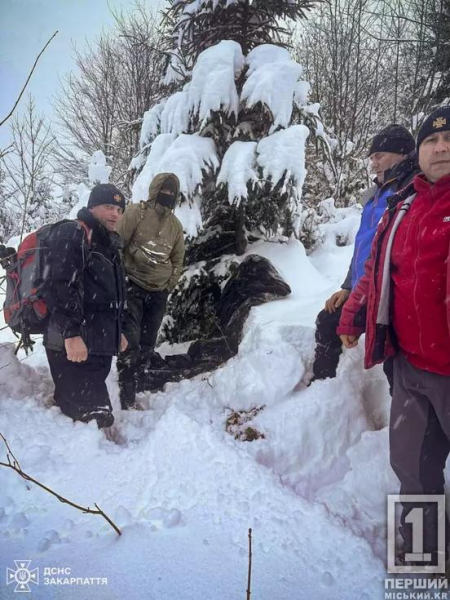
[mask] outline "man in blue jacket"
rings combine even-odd
[[[372,173],[376,174],[373,193],[363,209],[360,226],[356,236],[353,256],[347,276],[339,291],[334,293],[325,303],[325,307],[319,314],[316,321],[316,346],[313,367],[313,377],[311,381],[335,376],[342,348],[341,340],[336,333],[342,308],[352,290],[364,272],[364,264],[369,256],[372,242],[379,222],[386,208],[390,197],[408,184],[418,171],[417,160],[414,152],[415,144],[413,137],[404,127],[393,123],[381,131],[373,138],[369,152]],[[392,371],[391,362],[387,362],[384,367],[392,389]]]

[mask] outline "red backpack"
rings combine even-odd
[[[14,332],[22,334],[41,334],[45,332],[48,323],[49,311],[45,298],[45,294],[50,280],[50,269],[48,261],[49,249],[47,243],[48,238],[53,229],[65,223],[74,221],[64,220],[57,223],[46,225],[26,236],[20,244],[16,253],[9,257],[6,266],[6,298],[4,304],[4,310],[5,322]],[[91,229],[82,221],[75,221],[85,232],[87,242],[90,247]]]

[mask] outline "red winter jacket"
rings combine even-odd
[[[399,193],[395,207],[386,211],[380,224],[372,246],[371,255],[365,266],[365,273],[344,305],[337,334],[358,335],[366,331],[365,367],[369,368],[395,353],[398,347],[415,367],[444,375],[450,375],[450,303],[450,259],[450,176],[443,177],[432,186],[422,175],[415,178],[413,184]]]

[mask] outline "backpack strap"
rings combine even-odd
[[[130,238],[128,245],[129,246],[135,241],[135,237],[136,237],[139,226],[144,218],[146,212],[149,207],[149,205],[148,201],[141,200],[139,204],[139,219],[137,224]]]
[[[144,217],[145,213],[148,208],[148,201],[141,200],[140,203],[140,219],[142,219]]]
[[[83,242],[86,242],[88,251],[86,254],[84,243],[82,243],[81,249],[82,251],[83,269],[86,267],[87,259],[90,253],[92,241],[92,229],[88,227],[88,226],[83,220],[76,219],[75,221],[78,229],[83,229],[85,234],[84,237]]]

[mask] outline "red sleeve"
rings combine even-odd
[[[381,232],[384,231],[389,218],[386,211],[379,225],[372,244],[370,255],[365,264],[365,270],[364,274],[357,283],[343,307],[337,332],[338,335],[354,335],[358,336],[366,331],[367,305],[367,300],[376,256],[378,252],[378,240]]]
[[[365,332],[366,327],[367,299],[367,295],[369,287],[369,281],[370,277],[368,273],[369,263],[372,263],[372,257],[366,262],[365,269],[365,273],[360,279],[348,298],[343,307],[337,331],[337,335],[354,335],[358,336]]]

